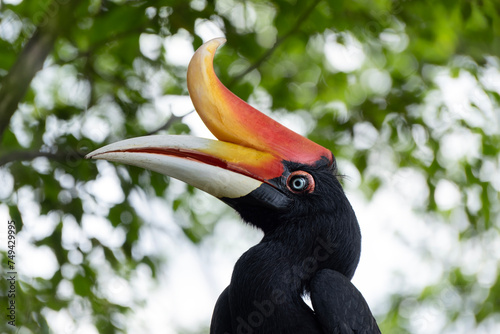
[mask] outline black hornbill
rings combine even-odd
[[[213,67],[214,52],[226,40],[219,38],[207,42],[197,50],[188,67],[188,89],[195,108],[208,128],[220,140],[212,140],[186,136],[157,135],[129,139],[108,145],[89,154],[86,158],[101,159],[138,166],[179,179],[217,197],[235,209],[245,221],[263,230],[264,238],[242,255],[235,265],[230,284],[219,297],[213,314],[210,333],[233,334],[266,333],[270,334],[359,333],[380,333],[365,299],[350,281],[359,262],[361,237],[358,222],[338,180],[335,158],[329,150],[297,134],[256,110],[230,92],[216,77]],[[310,294],[313,310],[304,302],[302,296]]]

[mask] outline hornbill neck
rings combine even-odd
[[[321,333],[320,326],[315,317],[313,312],[304,302],[301,297],[302,293],[301,288],[302,282],[300,270],[300,266],[288,248],[282,243],[267,241],[265,237],[261,242],[244,253],[236,263],[228,291],[228,299],[231,306],[232,322],[233,329],[237,329],[242,333]],[[301,328],[306,324],[307,328]]]
[[[253,257],[261,263],[273,265],[274,258],[259,257],[259,253],[255,254],[256,249],[282,259],[286,259],[288,265],[303,268],[312,266],[311,275],[322,269],[332,269],[351,279],[359,262],[361,247],[361,233],[355,214],[343,191],[339,190],[330,198],[320,195],[320,197],[326,201],[318,211],[293,208],[279,212],[272,208],[258,207],[244,203],[232,205],[238,212],[244,221],[263,230],[264,236],[261,242],[255,247],[250,249],[245,255]],[[304,276],[299,291],[308,290],[308,282],[311,277]]]
[[[266,232],[261,242],[242,255],[235,266],[229,289],[229,298],[234,319],[251,319],[252,314],[256,316],[256,312],[262,314],[263,328],[281,328],[287,322],[291,333],[322,333],[314,313],[302,300],[302,296],[310,291],[310,281],[320,269],[334,269],[350,279],[354,273],[360,254],[360,231],[355,217],[349,214],[339,221],[334,221],[332,216],[321,215],[296,218],[281,225],[270,231]],[[290,314],[296,315],[292,321]]]

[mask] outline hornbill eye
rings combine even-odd
[[[315,185],[314,178],[309,173],[302,171],[295,171],[290,174],[287,180],[287,186],[289,190],[295,193],[310,193],[314,191]]]

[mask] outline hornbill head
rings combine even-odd
[[[359,258],[359,228],[355,216],[336,176],[335,160],[331,151],[292,131],[250,106],[227,89],[216,76],[213,67],[213,59],[217,48],[226,41],[222,38],[217,38],[203,44],[195,53],[189,65],[187,75],[188,90],[196,110],[208,128],[220,140],[212,140],[180,135],[154,135],[123,140],[98,149],[88,154],[87,158],[108,160],[141,167],[176,178],[215,196],[234,208],[247,222],[263,230],[266,235],[279,234],[286,238],[285,230],[315,231],[320,235],[323,230],[334,231],[348,229],[353,236],[351,251],[347,251],[345,268],[335,268],[348,277],[352,277]],[[341,239],[335,231],[323,236],[336,242]],[[347,219],[349,224],[339,224]]]

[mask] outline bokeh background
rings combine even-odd
[[[159,133],[211,136],[195,114],[186,89],[186,68],[193,51],[208,39],[224,36],[228,40],[214,59],[218,76],[234,93],[292,129],[331,149],[337,158],[346,192],[358,216],[364,237],[361,263],[353,281],[366,297],[384,333],[500,333],[500,20],[500,3],[496,0],[273,0],[155,0],[0,0],[0,256],[2,275],[8,270],[7,222],[14,219],[17,229],[16,260],[16,329],[6,323],[7,281],[1,279],[1,333],[207,333],[214,302],[229,281],[233,264],[244,251],[259,241],[262,233],[241,223],[236,214],[217,200],[178,181],[138,168],[82,159],[89,151],[120,139]]]

